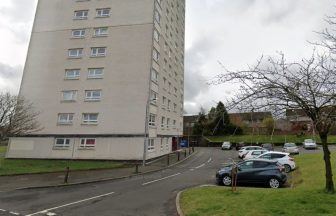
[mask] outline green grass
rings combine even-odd
[[[249,135],[243,135],[239,136],[219,136],[205,137],[211,142],[218,142],[229,141],[234,143],[243,142],[248,143],[252,141],[252,143],[272,143],[270,142],[276,143],[295,142],[293,143],[301,144],[304,140],[305,139],[310,139],[315,138],[312,136],[303,136],[299,137],[295,135],[277,135],[273,136],[273,141],[271,140],[271,136],[269,135],[253,135],[255,136]],[[328,143],[336,144],[336,136],[334,135],[328,137]],[[318,136],[315,137],[317,141],[317,142],[321,142]]]
[[[0,155],[5,154],[7,150],[7,146],[0,146]]]
[[[314,154],[310,155],[296,156],[296,162],[299,167],[298,170],[292,173],[294,175],[293,188],[285,188],[276,190],[265,188],[243,188],[239,187],[237,193],[232,193],[229,187],[212,187],[196,188],[188,190],[182,194],[181,201],[182,209],[187,216],[238,216],[242,215],[247,216],[275,216],[282,215],[301,216],[308,215],[306,216],[331,215],[336,215],[336,195],[325,194],[323,190],[324,188],[324,163],[321,154]],[[333,157],[334,173],[336,174],[335,160],[336,153],[333,153]]]
[[[128,167],[128,165],[120,162],[106,161],[90,161],[82,160],[78,161],[60,160],[42,160],[20,159],[6,159],[2,157],[0,160],[0,176],[6,175],[21,174],[45,173],[52,172],[64,171],[67,166],[69,166],[71,170],[82,170],[105,169],[114,169],[119,168]],[[0,154],[6,152],[6,147],[0,147]]]

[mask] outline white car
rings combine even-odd
[[[303,143],[303,148],[308,149],[317,149],[317,145],[315,141],[311,139],[305,139]]]
[[[287,173],[295,169],[296,168],[296,164],[295,163],[294,158],[290,157],[289,154],[289,153],[280,152],[270,151],[272,152],[267,152],[257,157],[258,158],[262,159],[275,160],[277,161],[284,166],[285,170]]]
[[[238,152],[238,157],[242,159],[245,154],[249,151],[256,150],[265,150],[265,149],[259,146],[244,146],[246,147],[242,147]]]
[[[299,154],[299,150],[298,146],[294,143],[285,143],[283,147],[283,152],[284,152],[291,154]]]
[[[226,141],[224,143],[223,141],[222,148],[221,146],[222,150],[228,150],[232,149],[232,146],[230,142]]]
[[[267,150],[251,150],[253,151],[249,151],[244,155],[243,156],[243,160],[246,160],[256,158],[260,155],[264,154],[265,153],[269,151]]]

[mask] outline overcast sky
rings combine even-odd
[[[222,71],[218,61],[230,69],[236,69],[243,68],[254,63],[261,55],[274,55],[279,51],[284,52],[289,60],[299,59],[311,55],[312,47],[306,42],[319,40],[317,34],[313,32],[323,29],[325,25],[323,21],[325,15],[332,13],[335,0],[187,0],[186,37],[185,92],[185,108],[188,113],[197,113],[201,106],[208,108],[214,105],[214,102],[228,98],[232,93],[232,86],[207,86],[206,81]],[[27,51],[37,0],[0,0],[0,33],[1,37],[0,44],[0,91],[18,92]]]

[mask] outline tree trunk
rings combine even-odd
[[[327,140],[328,135],[320,134],[320,137],[322,142],[324,157],[325,164],[326,178],[326,184],[325,188],[327,193],[333,193],[335,192],[334,187],[332,169],[330,155],[330,151],[328,147]]]

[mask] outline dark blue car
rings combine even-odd
[[[252,159],[241,162],[236,165],[238,169],[237,178],[237,183],[240,184],[264,184],[272,188],[278,188],[282,186],[286,181],[288,179],[283,166],[276,161],[260,159]],[[232,186],[232,169],[234,165],[229,165],[219,170],[216,174],[216,178],[217,184],[228,186]]]

